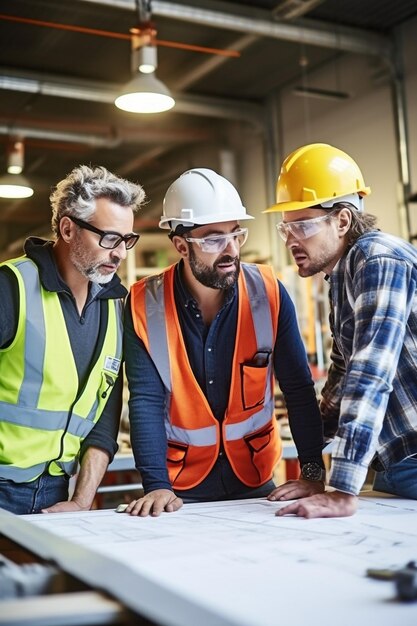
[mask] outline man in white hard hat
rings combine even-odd
[[[130,393],[129,408],[132,444],[137,467],[142,476],[145,496],[131,503],[126,512],[142,516],[177,510],[185,502],[233,499],[267,496],[274,490],[273,471],[281,455],[281,446],[274,414],[274,373],[286,398],[290,424],[302,467],[302,479],[293,482],[293,488],[306,495],[324,491],[324,468],[321,455],[323,443],[321,422],[313,384],[291,300],[270,267],[240,262],[240,250],[247,238],[247,229],[239,223],[250,219],[233,184],[211,170],[202,168],[187,171],[172,184],[166,193],[160,226],[167,230],[181,260],[158,276],[148,277],[132,286],[125,324],[125,354]]]
[[[417,387],[416,382],[417,360],[417,252],[415,247],[403,240],[376,230],[376,217],[364,212],[364,199],[370,192],[355,161],[342,150],[326,144],[310,144],[297,149],[284,160],[277,184],[277,204],[267,211],[283,211],[283,221],[276,226],[297,264],[300,277],[306,277],[323,272],[330,287],[330,324],[333,342],[328,380],[323,390],[321,405],[325,435],[335,438],[329,483],[334,491],[302,498],[278,511],[278,515],[292,514],[309,517],[349,516],[356,511],[358,494],[364,483],[370,465],[376,472],[374,489],[417,500]],[[286,486],[276,489],[275,497],[286,496]]]

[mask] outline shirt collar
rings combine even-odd
[[[28,257],[32,259],[38,267],[41,281],[43,286],[47,291],[56,292],[66,292],[71,293],[69,288],[59,273],[53,254],[53,248],[54,242],[41,239],[37,237],[29,237],[24,244],[24,251]],[[115,274],[110,282],[102,285],[89,281],[89,300],[98,297],[103,299],[122,298],[127,294],[127,291],[121,283],[120,278]]]

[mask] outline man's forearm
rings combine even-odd
[[[109,462],[109,455],[105,450],[94,447],[89,447],[83,456],[80,470],[73,495],[71,500],[76,502],[82,509],[87,510],[91,508],[97,489],[101,482],[107,469]]]

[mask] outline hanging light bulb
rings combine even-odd
[[[157,65],[157,53],[155,45],[145,45],[140,47],[133,56],[136,57],[134,63],[137,67],[141,73],[147,74],[155,72]],[[134,71],[136,70],[136,67],[133,67]]]

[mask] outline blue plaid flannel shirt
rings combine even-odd
[[[329,484],[340,491],[357,494],[365,481],[369,464],[377,460],[382,469],[417,453],[417,248],[401,239],[376,230],[361,236],[340,260],[329,277],[331,310],[330,321],[333,343],[328,379],[322,391],[321,408],[326,436],[336,435]]]

